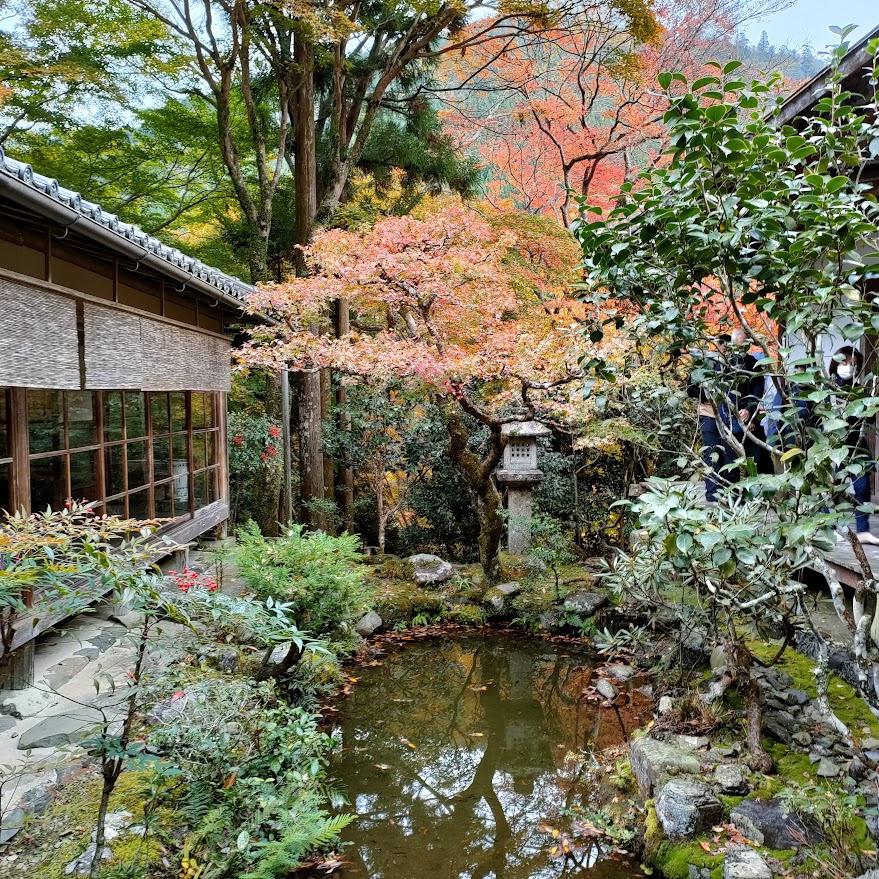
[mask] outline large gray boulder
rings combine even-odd
[[[725,853],[723,879],[772,879],[772,870],[758,852],[748,846],[729,846]]]
[[[452,564],[435,555],[423,553],[410,556],[407,561],[412,565],[414,572],[414,580],[419,585],[435,585],[449,580],[454,572]]]
[[[670,839],[682,839],[691,837],[717,824],[723,817],[723,806],[711,788],[702,782],[683,778],[676,778],[665,783],[656,799],[656,814],[666,836]]]
[[[695,756],[674,746],[649,737],[645,737],[634,742],[630,750],[630,762],[641,793],[644,797],[649,797],[662,778],[668,775],[688,774],[697,775],[700,771],[700,762]]]
[[[716,766],[714,772],[713,781],[719,788],[722,793],[729,795],[742,795],[747,793],[749,789],[749,785],[745,779],[740,765],[735,763],[721,763]]]
[[[382,625],[383,621],[379,614],[374,611],[369,611],[356,623],[355,630],[358,634],[365,638],[370,636],[376,632]]]
[[[590,616],[596,613],[600,609],[608,604],[608,599],[606,595],[585,590],[579,590],[569,594],[565,599],[563,603],[563,610],[570,611],[586,616]]]
[[[747,839],[771,849],[780,850],[799,849],[802,844],[799,838],[814,839],[814,835],[795,814],[785,814],[785,808],[781,801],[775,799],[763,800],[755,798],[744,800],[730,811],[730,821]]]

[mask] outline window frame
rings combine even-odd
[[[147,515],[135,518],[156,518],[156,489],[167,485],[171,493],[171,516],[161,516],[167,521],[192,519],[198,511],[223,498],[219,482],[222,465],[221,393],[211,391],[143,391],[135,389],[115,389],[84,391],[92,394],[97,442],[75,447],[70,447],[70,394],[84,392],[53,389],[20,389],[24,397],[24,431],[27,438],[26,465],[29,476],[34,462],[63,458],[63,484],[65,499],[71,498],[72,480],[71,456],[92,451],[96,456],[95,488],[99,497],[88,499],[96,511],[106,512],[111,504],[122,505],[117,515],[131,516],[132,499],[146,493]],[[61,394],[61,448],[30,454],[30,422],[28,410],[29,392],[47,391]],[[121,438],[107,439],[105,435],[105,403],[109,394],[119,394],[121,399]],[[174,462],[180,458],[174,454],[175,440],[184,442],[186,451],[186,485],[188,494],[185,505],[177,500],[177,484],[183,474],[174,475]],[[138,443],[143,443],[146,481],[132,486],[129,469],[131,447]],[[129,437],[129,397],[138,394],[143,402],[144,433]],[[121,448],[121,473],[123,490],[109,493],[108,464],[110,449]],[[168,448],[168,474],[157,480],[154,450],[156,440],[166,440]],[[167,430],[154,431],[153,417],[156,398],[164,398],[168,417]],[[201,406],[211,424],[195,429],[193,423],[193,394],[202,396]],[[172,394],[182,394],[184,405],[183,430],[173,421]],[[204,464],[196,469],[195,449],[196,435],[204,444]],[[196,505],[196,483],[203,481],[205,487],[201,505]],[[12,475],[16,455],[0,458],[0,467],[8,463]],[[7,423],[12,434],[12,407],[7,406]],[[11,402],[11,388],[1,387],[0,391]],[[33,484],[29,484],[28,501],[33,504]],[[20,499],[11,497],[10,502],[21,506]],[[208,457],[209,441],[213,455]]]

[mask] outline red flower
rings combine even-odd
[[[270,457],[275,457],[278,455],[278,451],[276,447],[270,444],[266,448],[265,453]]]
[[[270,437],[276,438],[280,437],[281,433],[281,429],[275,425],[269,426],[269,433]]]
[[[239,446],[243,444],[243,436],[241,435],[237,435],[233,437],[233,443]]]

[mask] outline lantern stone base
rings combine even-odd
[[[508,520],[507,527],[508,531],[507,542],[508,552],[512,555],[525,555],[531,550],[532,495],[533,487],[542,481],[543,473],[536,469],[524,471],[499,470],[496,474],[498,481],[507,485],[508,489],[507,500]]]

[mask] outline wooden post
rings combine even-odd
[[[30,496],[30,475],[28,453],[28,429],[26,388],[10,388],[10,449],[12,457],[12,505],[15,510],[27,514],[31,513]],[[35,640],[30,640],[0,660],[0,689],[17,690],[25,689],[34,683],[34,672]],[[33,589],[26,589],[22,595],[25,605],[29,608],[33,607]],[[21,619],[20,624],[27,622]]]
[[[344,530],[351,534],[355,533],[355,526],[353,512],[354,488],[354,479],[353,468],[349,466],[340,467],[338,492]],[[342,338],[350,332],[350,323],[349,306],[347,298],[341,298],[336,301],[335,314],[335,329],[337,338]],[[337,405],[343,410],[348,399],[347,389],[341,382],[337,385],[336,396]],[[341,430],[348,432],[351,427],[350,415],[343,411],[339,414],[339,426]]]
[[[282,419],[283,471],[284,508],[286,518],[284,524],[293,523],[292,470],[291,431],[290,426],[290,398],[289,373],[286,368],[281,370],[281,397]]]

